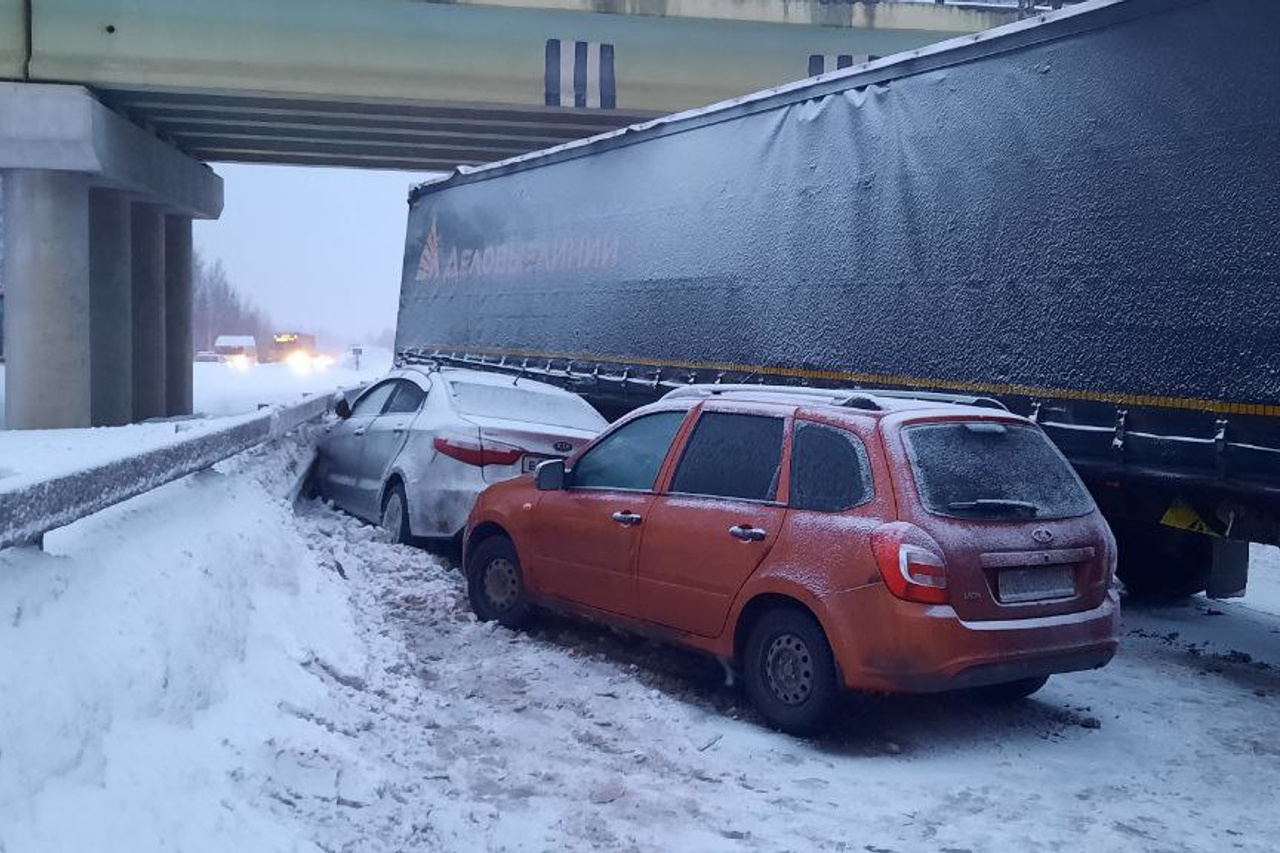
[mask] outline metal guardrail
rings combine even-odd
[[[189,474],[202,470],[239,453],[284,435],[307,422],[321,417],[333,408],[334,393],[310,397],[301,403],[265,410],[258,416],[223,429],[200,433],[165,446],[8,491],[0,491],[0,548],[39,543],[44,534]],[[334,389],[336,394],[349,389]]]

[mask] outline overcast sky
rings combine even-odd
[[[356,170],[215,164],[215,169],[224,179],[226,205],[219,221],[195,223],[195,247],[208,260],[221,259],[232,283],[271,317],[278,328],[317,333],[351,342],[365,340],[395,324],[409,187],[425,178],[423,174]]]

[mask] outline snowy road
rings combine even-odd
[[[361,626],[387,657],[365,685],[346,689],[357,713],[341,723],[400,775],[393,794],[336,822],[334,841],[366,848],[371,822],[393,832],[389,849],[420,840],[426,849],[793,850],[909,851],[918,850],[1274,850],[1280,835],[1280,814],[1259,807],[1258,791],[1274,791],[1279,781],[1280,671],[1236,657],[1194,652],[1146,624],[1164,617],[1133,613],[1123,655],[1105,671],[1058,678],[1036,701],[1000,710],[957,697],[888,699],[857,715],[827,738],[809,743],[766,731],[742,705],[739,692],[720,686],[718,665],[639,641],[552,618],[527,636],[471,622],[460,577],[440,560],[410,549],[365,540],[358,524],[314,508],[301,518],[349,575]]]
[[[291,507],[290,491],[307,449],[293,443],[256,452],[123,505],[51,537],[47,552],[0,552],[0,682],[9,688],[0,710],[0,852],[60,850],[409,850],[972,851],[1275,851],[1280,835],[1273,791],[1280,787],[1280,619],[1201,603],[1157,611],[1129,611],[1122,654],[1105,670],[1061,677],[1021,707],[996,709],[958,697],[889,698],[848,716],[838,731],[815,741],[798,740],[763,729],[713,662],[550,617],[528,634],[474,622],[449,559],[385,542],[381,534],[319,504]]]

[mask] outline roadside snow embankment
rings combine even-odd
[[[1256,545],[1251,546],[1249,579],[1246,594],[1238,603],[1250,609],[1280,617],[1280,547]]]
[[[214,470],[183,479],[49,535],[46,550],[12,549],[0,552],[0,681],[6,692],[0,707],[0,850],[7,852],[64,850],[158,850],[203,851],[289,849],[308,833],[269,811],[258,786],[259,768],[294,764],[302,775],[323,731],[290,709],[326,707],[333,673],[360,673],[365,663],[340,577],[318,567],[296,530],[288,494],[310,449],[297,441],[239,456]]]

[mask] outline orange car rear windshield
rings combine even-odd
[[[1073,469],[1042,432],[1034,427],[988,421],[925,424],[904,428],[903,434],[923,504],[933,514],[959,518],[996,521],[1067,518],[1086,514],[1094,509],[1093,500]]]

